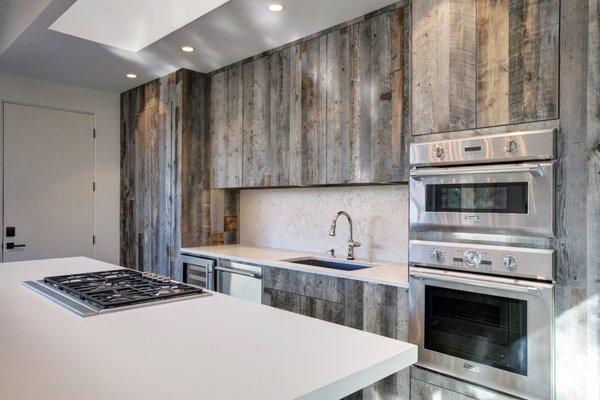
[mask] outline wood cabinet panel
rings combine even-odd
[[[326,87],[327,83],[326,69],[327,65],[326,51],[327,39],[325,35],[291,47],[291,95],[290,118],[290,185],[314,185],[327,183],[326,170],[326,148],[327,144],[326,129],[326,112],[327,108]]]
[[[407,180],[407,149],[410,132],[409,83],[409,45],[410,9],[405,6],[327,34],[327,184],[397,182]]]
[[[263,304],[331,322],[401,340],[408,340],[408,289],[322,275],[271,267],[263,266]],[[347,399],[374,398],[409,398],[409,370],[407,369],[384,379],[352,395]]]
[[[413,79],[412,124],[413,135],[417,135],[474,128],[476,123],[476,0],[421,0],[413,3],[413,20],[412,75]]]
[[[558,118],[559,20],[560,0],[526,0],[517,2],[506,0],[477,0],[477,126],[482,127]]]
[[[243,97],[242,65],[238,63],[219,73],[210,77],[209,100],[210,129],[211,145],[211,160],[212,188],[236,188],[242,186],[242,135],[243,121],[242,117]]]

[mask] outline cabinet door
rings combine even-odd
[[[290,116],[290,66],[291,49],[286,49],[247,63],[243,66],[243,95],[244,99],[243,110],[243,187],[289,186]]]
[[[478,127],[519,123],[558,118],[559,17],[560,5],[558,0],[526,0],[522,1],[496,0],[477,0],[477,123]]]
[[[326,50],[327,36],[322,36],[297,45],[291,48],[291,95],[290,118],[290,185],[314,185],[327,183],[326,170],[326,148],[327,144],[326,131],[326,116],[327,108],[326,87],[327,83],[326,78]]]
[[[327,39],[327,184],[394,182],[407,181],[406,146],[410,132],[409,117],[409,77],[408,64],[410,12],[406,6],[329,33]]]
[[[420,0],[413,3],[412,78],[413,76],[412,127],[413,135],[420,135],[432,133],[475,128],[476,122],[476,75],[477,71],[476,60],[476,0]]]
[[[217,188],[236,188],[242,186],[242,110],[243,102],[242,68],[240,63],[210,77],[209,95],[210,99],[209,108],[210,122],[212,187]]]

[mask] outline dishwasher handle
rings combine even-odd
[[[220,272],[224,272],[251,277],[257,279],[262,279],[262,274],[260,273],[242,269],[230,267],[216,266],[215,270]]]

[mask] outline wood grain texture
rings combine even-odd
[[[569,78],[560,80],[560,99],[561,133],[558,145],[559,157],[557,168],[557,284],[555,288],[556,336],[556,382],[557,398],[598,398],[596,379],[599,368],[600,353],[598,313],[598,264],[597,251],[600,234],[598,228],[598,146],[600,134],[598,120],[598,41],[598,1],[583,1],[561,2],[560,37],[561,75]]]
[[[474,128],[476,123],[476,2],[472,0],[422,0],[413,3],[412,34],[412,73],[413,85],[412,108],[413,112],[412,125],[413,136],[431,133]]]
[[[409,44],[410,8],[405,6],[327,34],[327,184],[393,182],[407,181],[407,146],[410,135],[409,82]]]
[[[500,125],[558,118],[559,20],[560,0],[527,1],[491,0],[477,0],[478,47],[477,52],[478,63],[477,108],[477,126]]]
[[[322,36],[296,46],[291,49],[291,72],[290,141],[290,185],[314,185],[326,183],[326,148],[327,144],[326,131],[326,66],[326,47],[327,43],[326,36]]]
[[[401,340],[408,340],[408,289],[374,284],[322,275],[271,267],[263,266],[263,304],[312,317]],[[399,399],[409,399],[410,370],[407,369],[384,379],[346,398],[349,399],[378,399],[382,398]]]
[[[209,105],[211,148],[211,160],[212,188],[237,188],[242,186],[242,163],[243,157],[242,153],[243,111],[243,92],[242,69],[241,63],[237,63],[217,74],[210,76]]]
[[[209,185],[209,146],[207,84],[205,76],[185,69],[121,94],[121,265],[128,267],[168,275],[181,280],[182,270],[178,259],[181,246],[209,245],[212,237],[211,222],[212,212],[211,207],[220,206],[228,216],[237,218],[236,192],[226,193],[220,200],[223,204],[212,201]],[[237,241],[237,232],[229,232],[226,241]]]

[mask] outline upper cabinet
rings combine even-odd
[[[525,0],[521,1],[499,0],[425,0],[414,3],[413,20],[413,134],[418,135],[449,131],[544,120],[558,118],[559,14],[559,0]]]
[[[209,82],[209,121],[211,144],[211,165],[212,187],[219,188],[236,188],[242,185],[242,143],[243,121],[242,117],[243,97],[242,64],[238,63],[225,70],[210,77]]]
[[[298,186],[331,184],[403,182],[407,180],[407,147],[410,134],[409,35],[410,10],[407,6],[370,16],[362,21],[336,28],[278,51],[233,66],[210,77],[210,126],[212,149],[212,185],[219,188]]]
[[[410,130],[408,55],[409,47],[409,28],[410,14],[407,6],[380,15],[356,24],[332,32],[327,35],[327,184],[400,182],[407,180],[406,156],[407,134]]]

